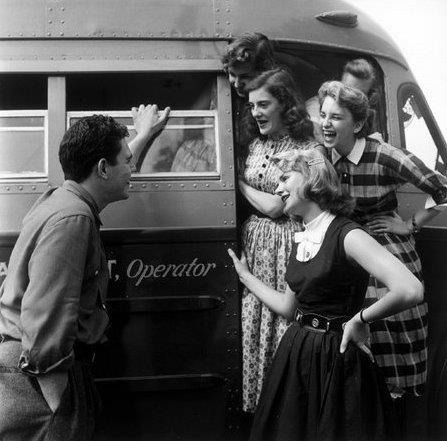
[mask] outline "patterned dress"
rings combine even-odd
[[[340,177],[343,189],[357,199],[353,219],[363,225],[378,215],[397,215],[397,199],[396,192],[399,186],[410,183],[431,196],[436,203],[444,202],[447,194],[447,178],[427,168],[424,163],[408,151],[397,148],[369,137],[363,149],[359,149],[353,154],[358,142],[349,156],[343,159],[332,150],[332,162]],[[372,350],[376,360],[386,378],[390,392],[400,394],[404,391],[417,395],[423,393],[427,369],[427,303],[422,303],[401,313],[373,323],[370,327],[371,331]],[[372,234],[375,239],[405,264],[418,278],[422,281],[421,263],[415,248],[415,241],[413,235],[400,235],[392,233]],[[388,289],[371,276],[367,292],[365,305],[369,305],[386,294]]]
[[[243,370],[243,411],[254,412],[259,398],[265,376],[270,364],[273,355],[288,325],[286,319],[278,316],[272,312],[264,305],[248,290],[244,289],[242,301],[242,330]],[[268,285],[280,292],[284,292],[286,288],[285,276],[286,266],[291,249],[294,232],[299,231],[300,227],[299,223],[283,216],[274,220],[258,212],[249,216],[242,226],[242,245],[245,252],[250,270],[255,276]],[[245,182],[257,190],[273,194],[278,184],[280,170],[268,159],[275,154],[293,149],[298,149],[305,146],[310,147],[315,143],[300,143],[287,136],[279,140],[266,140],[256,139],[250,144],[243,174]]]

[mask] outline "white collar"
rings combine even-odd
[[[357,166],[362,156],[366,146],[366,138],[358,138],[355,143],[350,153],[345,158]],[[335,164],[342,157],[335,148],[331,149],[332,163]]]
[[[298,243],[304,240],[309,241],[320,245],[330,224],[335,217],[336,216],[327,211],[324,211],[310,222],[307,224],[303,224],[304,228],[304,231],[295,233],[295,242]]]

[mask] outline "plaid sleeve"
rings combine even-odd
[[[403,149],[399,149],[385,143],[380,145],[380,150],[378,156],[378,160],[381,165],[386,168],[388,173],[393,177],[401,184],[410,183],[431,196],[438,205],[447,201],[447,178],[441,174],[428,168],[420,159],[410,152]]]

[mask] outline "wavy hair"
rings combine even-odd
[[[315,202],[322,210],[330,212],[335,215],[342,215],[349,216],[354,209],[355,201],[352,197],[342,192],[341,185],[337,174],[331,163],[315,148],[300,149],[292,150],[278,154],[271,158],[272,162],[276,164],[283,173],[287,172],[296,171],[302,175],[304,184],[298,191],[300,196],[308,200]]]
[[[284,68],[277,68],[262,73],[247,84],[246,89],[247,93],[264,87],[268,93],[278,100],[281,107],[281,119],[289,134],[292,138],[298,141],[303,141],[310,140],[313,136],[313,125],[306,111],[305,106],[297,87],[290,73]],[[243,118],[242,125],[243,144],[247,144],[256,137],[265,138],[260,134],[258,126],[250,111],[246,111]]]
[[[366,95],[361,91],[359,89],[348,86],[339,81],[328,81],[323,83],[318,92],[319,102],[321,107],[325,98],[328,96],[332,98],[342,107],[346,108],[352,115],[354,122],[359,123],[363,123],[361,130],[354,135],[358,138],[362,138],[367,136],[370,132],[370,126],[368,120],[369,114],[369,101]]]
[[[256,72],[260,72],[274,68],[276,64],[274,57],[274,52],[272,44],[266,36],[260,33],[246,33],[232,41],[227,47],[224,55],[222,56],[221,60],[225,72],[228,73],[228,69],[232,67],[239,67],[247,65]]]

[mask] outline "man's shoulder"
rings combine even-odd
[[[75,194],[64,188],[60,187],[42,196],[28,214],[25,219],[25,222],[50,223],[55,223],[75,217],[82,217],[89,218],[93,224],[96,220],[88,204]]]

